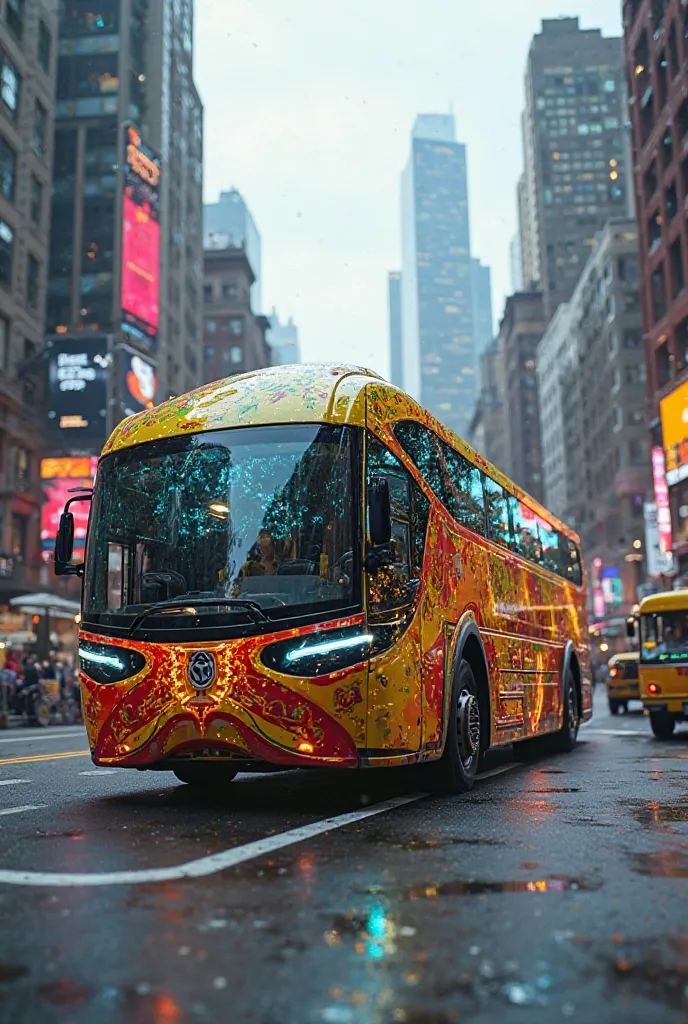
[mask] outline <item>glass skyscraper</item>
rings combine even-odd
[[[410,158],[402,178],[402,348],[404,388],[445,424],[460,434],[465,434],[473,412],[476,396],[476,365],[471,284],[471,266],[465,145],[456,142],[454,115],[418,115],[412,134]]]
[[[388,301],[390,356],[390,382],[399,387],[403,387],[402,351],[401,287],[401,272],[395,271],[388,274]]]

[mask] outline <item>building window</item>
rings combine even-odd
[[[222,285],[222,296],[225,298],[233,299],[237,298],[238,294],[238,288],[235,283],[223,282]]]
[[[643,439],[630,440],[629,447],[630,460],[632,464],[644,464],[646,461],[649,462],[649,452],[647,442]]]
[[[217,329],[217,322],[214,320],[207,320],[205,323],[205,329],[206,333],[212,335],[216,333]]]
[[[664,264],[661,263],[651,277],[651,286],[654,311],[654,318],[656,322],[662,319],[666,312],[666,298],[665,279]]]
[[[668,344],[665,340],[662,344],[657,347],[655,355],[655,360],[657,379],[657,383],[659,387],[664,386],[671,379],[671,365]]]
[[[2,69],[0,75],[0,96],[4,105],[12,120],[16,120],[18,111],[21,80],[21,76],[14,65],[4,52],[0,50],[0,60],[2,65]]]
[[[232,346],[230,349],[230,362],[234,364],[239,364],[243,362],[243,350],[241,346]]]
[[[621,430],[623,427],[623,411],[621,407],[617,405],[613,405],[613,428],[615,432]]]
[[[12,277],[13,251],[14,236],[13,231],[8,224],[0,220],[0,285],[7,287],[11,287]]]
[[[15,178],[16,168],[16,153],[1,135],[0,137],[0,189],[3,195],[11,201],[14,197]]]
[[[214,346],[205,346],[204,353],[204,358],[206,362],[210,362],[214,361],[215,354],[215,350]]]
[[[229,333],[234,336],[238,337],[243,335],[244,329],[244,325],[243,320],[239,318],[229,320]]]
[[[26,556],[26,550],[28,517],[14,513],[16,514],[12,514],[11,525],[11,553],[16,559],[23,560]]]
[[[3,370],[7,368],[9,356],[9,323],[5,318],[0,318],[0,370]]]
[[[49,71],[50,64],[52,40],[50,32],[46,24],[41,20],[39,28],[38,55],[39,62],[45,71]]]
[[[635,364],[625,366],[625,379],[627,384],[638,384],[645,383],[646,377],[645,363]]]
[[[676,298],[684,288],[685,284],[683,265],[681,239],[679,235],[670,248],[671,284],[672,294],[672,298]]]
[[[46,149],[47,120],[47,111],[40,102],[36,99],[34,119],[33,142],[33,149],[36,155],[39,159],[43,159],[45,155]]]
[[[211,301],[213,297],[213,287],[211,283],[207,283],[203,285],[204,300]]]
[[[7,25],[10,31],[17,39],[21,39],[23,30],[23,26],[24,0],[6,0],[6,19]]]
[[[33,255],[29,255],[27,263],[27,301],[30,308],[35,310],[38,306],[39,268],[38,262]]]
[[[642,344],[642,335],[637,331],[627,330],[624,332],[623,345],[625,349],[632,349],[640,347]]]
[[[43,185],[39,179],[32,175],[31,180],[30,213],[32,223],[35,228],[40,229],[42,220],[43,196]]]

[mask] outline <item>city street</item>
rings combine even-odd
[[[611,718],[602,696],[574,754],[519,763],[517,751],[496,754],[472,793],[462,798],[426,798],[418,774],[289,773],[238,777],[225,796],[203,796],[168,775],[92,768],[81,728],[4,733],[0,738],[0,894],[4,926],[0,962],[0,1019],[4,1022],[236,1022],[240,1024],[370,1024],[559,1020],[647,1022],[684,1020],[688,1005],[688,947],[685,936],[688,812],[685,783],[688,731],[668,743],[655,742],[641,713]]]

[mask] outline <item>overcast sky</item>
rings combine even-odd
[[[544,16],[579,15],[583,27],[600,27],[605,35],[621,34],[620,0],[578,0],[568,9],[562,0],[230,0],[196,0],[195,76],[205,107],[205,200],[213,201],[221,189],[238,188],[249,203],[263,240],[263,305],[276,306],[282,318],[292,314],[301,331],[302,358],[357,362],[388,373],[387,271],[400,267],[399,177],[407,158],[412,123],[418,112],[455,112],[458,140],[467,143],[472,252],[493,268],[493,314],[497,321],[510,288],[509,242],[516,229],[515,188],[522,164],[519,120],[523,105],[523,76],[529,43]]]

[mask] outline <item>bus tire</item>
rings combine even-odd
[[[441,759],[430,766],[434,788],[437,792],[456,794],[468,792],[473,786],[481,755],[481,724],[478,686],[470,664],[462,659],[455,674],[452,689],[449,720],[445,748]]]
[[[656,711],[650,711],[650,722],[652,731],[655,737],[660,740],[669,740],[673,735],[676,723],[675,719],[666,712]]]
[[[187,762],[174,766],[173,773],[180,782],[193,786],[216,789],[230,783],[238,773],[237,769],[222,764],[203,762]]]
[[[609,699],[609,710],[612,715],[618,715],[620,710],[621,702],[617,700]]]
[[[576,745],[580,721],[580,713],[578,691],[574,674],[570,667],[566,671],[564,690],[564,715],[561,729],[551,737],[550,749],[556,753],[570,753]]]

